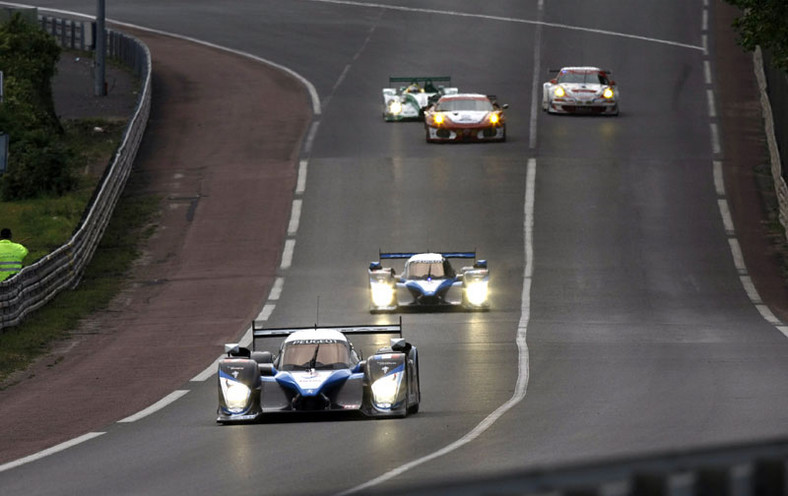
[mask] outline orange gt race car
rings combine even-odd
[[[426,109],[425,116],[426,142],[430,143],[445,142],[480,141],[495,141],[502,142],[506,140],[506,126],[504,110],[508,108],[508,104],[499,105],[494,96],[474,93],[463,93],[443,96],[434,104]]]

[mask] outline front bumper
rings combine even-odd
[[[505,126],[464,127],[437,127],[427,126],[427,141],[432,142],[457,142],[472,141],[476,142],[487,141],[503,141],[506,135],[505,130]]]
[[[548,107],[548,112],[559,114],[591,114],[614,115],[618,115],[618,105],[617,101],[609,101],[595,100],[583,101],[571,99],[566,101],[558,100],[551,101]]]

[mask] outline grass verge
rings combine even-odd
[[[152,222],[158,210],[158,197],[130,194],[127,190],[118,203],[102,240],[76,289],[63,291],[50,303],[32,314],[19,326],[7,329],[0,335],[0,390],[16,382],[14,373],[24,370],[35,360],[45,354],[56,340],[65,339],[76,328],[80,321],[94,312],[106,308],[123,287],[125,276],[139,255],[140,245],[153,231]],[[79,120],[65,123],[69,141],[85,157],[85,169],[82,174],[82,184],[78,190],[63,197],[0,203],[0,217],[5,225],[13,226],[15,240],[26,245],[30,251],[25,263],[29,264],[46,255],[67,241],[78,223],[105,166],[111,159],[121,139],[125,123],[93,120]]]

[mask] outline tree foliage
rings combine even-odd
[[[0,196],[5,200],[16,200],[46,195],[60,195],[73,189],[78,184],[73,170],[74,153],[63,144],[63,129],[56,115],[52,93],[52,83],[60,53],[60,49],[53,38],[39,27],[24,20],[20,14],[14,14],[8,22],[0,26],[0,68],[4,76],[4,99],[0,107],[0,131],[9,135],[9,161],[7,170],[0,180]]]
[[[769,51],[772,57],[772,61],[775,66],[784,70],[788,70],[788,0],[726,0],[731,4],[738,7],[742,10],[742,15],[735,20],[733,26],[738,32],[740,45],[746,49],[752,51],[758,46]]]

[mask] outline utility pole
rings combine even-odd
[[[105,0],[98,0],[96,20],[95,41],[94,96],[106,96],[105,73],[106,41],[105,26]]]

